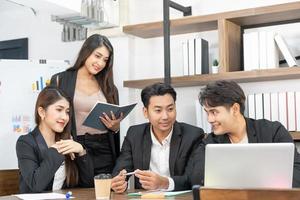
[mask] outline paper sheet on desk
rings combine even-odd
[[[165,197],[175,196],[178,195],[186,193],[191,192],[191,190],[186,190],[184,191],[177,191],[173,192],[159,191],[151,191],[153,192],[149,191],[141,192],[132,193],[128,193],[128,196],[140,196],[148,194],[154,194],[161,195]]]
[[[29,194],[24,194],[12,195],[15,196],[21,199],[26,200],[41,200],[48,199],[46,200],[51,199],[64,199],[66,198],[65,194],[55,193],[33,193]],[[75,197],[71,197],[69,198],[73,198]]]

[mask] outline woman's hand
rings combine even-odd
[[[75,158],[74,153],[78,153],[80,157],[86,154],[86,152],[82,145],[80,143],[73,141],[75,140],[69,139],[67,140],[61,140],[55,143],[55,144],[57,147],[58,152],[64,155],[69,154],[70,154],[72,161]]]
[[[111,114],[112,118],[111,118],[105,113],[103,113],[103,116],[100,116],[101,121],[102,121],[107,128],[115,132],[117,132],[120,128],[120,122],[123,118],[123,113],[121,113],[119,118],[117,119],[113,112],[111,110]]]

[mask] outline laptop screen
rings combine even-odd
[[[204,185],[205,187],[224,188],[292,188],[292,187],[294,152],[294,143],[259,143],[255,144],[209,144],[206,146],[205,159],[205,172]]]

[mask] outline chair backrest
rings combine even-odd
[[[19,170],[17,169],[13,169],[15,170],[0,170],[0,196],[6,195],[17,194],[19,191]]]

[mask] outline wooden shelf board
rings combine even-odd
[[[291,134],[294,141],[300,141],[300,132],[290,132],[290,134]]]
[[[264,26],[268,24],[279,24],[285,22],[295,22],[300,21],[300,2],[291,2],[293,3],[288,3],[269,6],[253,8],[246,9],[206,15],[194,16],[182,17],[184,18],[170,20],[171,31],[171,35],[182,34],[187,33],[207,31],[212,30],[217,30],[217,24],[219,19],[227,19],[243,27],[258,25]],[[143,38],[147,38],[158,37],[163,35],[163,21],[157,22],[145,23],[133,25],[128,25],[123,27],[123,32],[129,34],[137,36]]]
[[[295,79],[300,78],[300,67],[283,67],[285,68],[269,69],[264,70],[244,71],[228,72],[216,74],[211,74],[199,75],[189,76],[171,77],[171,83],[173,87],[179,87],[198,86],[205,85],[208,83],[213,82],[219,80],[231,80],[235,81],[239,83],[251,82],[268,81],[280,80]],[[124,81],[123,86],[125,87],[142,89],[148,85],[158,82],[163,82],[163,78],[155,78],[153,79],[134,80],[128,81]]]

